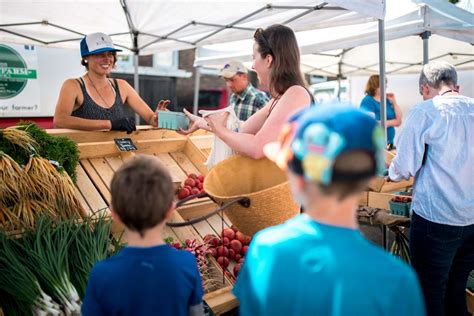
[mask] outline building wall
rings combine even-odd
[[[195,49],[191,49],[187,50],[179,51],[179,68],[194,73],[190,78],[176,78],[176,93],[177,105],[180,107],[185,107],[192,106],[194,97],[195,71],[193,66],[195,55]],[[216,76],[206,75],[201,75],[200,80],[200,89],[225,89],[225,84],[223,80]]]

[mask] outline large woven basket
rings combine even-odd
[[[280,224],[299,213],[300,207],[294,201],[287,181],[286,174],[271,161],[267,159],[261,159],[257,160],[238,155],[234,155],[214,166],[206,177],[204,183],[204,189],[217,203],[221,205],[239,197],[247,197],[250,201],[250,207],[245,207],[237,203],[225,208],[224,212],[235,226],[245,234],[251,235],[266,227]]]

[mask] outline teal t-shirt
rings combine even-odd
[[[370,112],[374,114],[377,121],[381,121],[380,111],[381,111],[380,107],[380,103],[371,96],[367,94],[362,100],[360,106],[361,109]],[[386,99],[386,119],[389,120],[395,119],[395,112],[392,104],[390,100]],[[395,127],[387,127],[387,144],[394,144],[395,131]]]
[[[303,213],[281,225],[268,228],[256,234],[250,246],[240,274],[233,291],[240,302],[240,315],[296,316],[307,315],[385,315],[424,316],[425,312],[420,287],[414,271],[406,264],[364,238],[358,230],[320,224]]]

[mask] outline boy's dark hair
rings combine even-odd
[[[315,183],[324,194],[329,195],[335,195],[339,200],[343,200],[347,197],[365,191],[370,180],[376,173],[375,162],[373,158],[373,154],[363,150],[351,150],[353,151],[344,152],[337,157],[334,164],[332,172],[332,180],[330,184],[326,185],[319,183]],[[288,165],[289,169],[296,173],[296,174],[303,175],[302,163],[297,159],[290,160]]]
[[[163,221],[167,212],[171,206],[174,198],[172,181],[169,173],[156,157],[148,155],[137,155],[129,161],[123,164],[113,177],[111,184],[111,192],[113,208],[125,226],[131,230],[139,232],[142,237],[144,236],[144,231],[155,226]]]

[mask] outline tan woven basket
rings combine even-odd
[[[300,207],[294,201],[287,181],[286,174],[271,161],[267,159],[256,160],[239,155],[235,155],[214,166],[206,177],[204,183],[204,190],[220,205],[240,197],[247,197],[250,201],[250,206],[246,208],[236,203],[224,209],[225,213],[235,226],[245,234],[251,235],[266,227],[280,224],[299,213]]]

